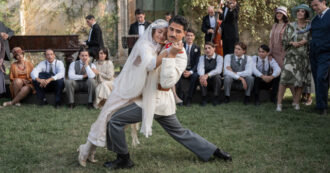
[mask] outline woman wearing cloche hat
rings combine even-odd
[[[283,45],[285,49],[286,53],[282,70],[278,95],[277,106],[277,111],[282,111],[282,101],[286,87],[294,87],[293,98],[293,105],[296,110],[300,110],[299,102],[301,95],[303,87],[311,85],[311,73],[308,52],[308,48],[309,32],[298,34],[298,32],[306,29],[309,24],[307,20],[311,15],[311,10],[308,5],[302,4],[292,9],[292,15],[297,19],[288,25],[284,33],[283,38]]]

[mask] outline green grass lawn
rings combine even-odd
[[[199,134],[231,154],[233,158],[233,163],[216,160],[212,160],[208,162],[203,162],[193,154],[175,141],[155,122],[153,126],[153,135],[147,139],[139,134],[141,144],[135,148],[129,147],[131,156],[136,166],[129,170],[120,170],[115,172],[132,172],[136,173],[153,172],[208,172],[212,173],[217,172],[254,172],[258,173],[263,172],[309,172],[313,173],[330,172],[330,116],[322,116],[312,112],[312,107],[302,106],[301,111],[296,111],[290,106],[292,99],[287,96],[282,113],[275,112],[275,104],[265,103],[258,107],[251,105],[245,106],[240,102],[233,102],[227,105],[222,104],[216,107],[209,105],[203,108],[196,104],[190,108],[182,107],[178,108],[177,115],[184,127],[188,128]],[[0,109],[0,172],[111,172],[102,166],[103,162],[114,159],[117,155],[102,148],[97,149],[96,159],[100,161],[95,164],[88,163],[86,168],[80,167],[77,161],[77,148],[80,144],[85,142],[90,126],[98,116],[99,110],[89,110],[82,106],[78,106],[74,110],[70,110],[65,107],[55,109],[51,106],[40,107],[35,105],[23,105],[23,106]],[[0,103],[6,100],[0,98]],[[127,134],[129,144],[131,139]]]

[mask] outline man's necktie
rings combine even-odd
[[[265,69],[265,60],[263,58],[262,63],[262,73],[264,76],[266,72]]]
[[[187,68],[190,69],[191,68],[190,65],[190,50],[191,48],[188,44],[188,48],[186,54],[187,52]]]
[[[84,75],[86,74],[86,70],[83,63],[81,64],[83,65],[81,69],[81,74]]]
[[[54,74],[52,66],[52,64],[49,64],[50,69],[49,72],[50,74]]]

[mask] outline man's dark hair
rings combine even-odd
[[[145,14],[143,10],[138,8],[138,9],[135,10],[135,15]]]
[[[266,45],[264,44],[260,46],[259,49],[261,49],[267,52],[270,52],[270,48]]]
[[[214,48],[215,48],[215,44],[214,43],[209,41],[210,42],[206,42],[205,45],[205,46],[208,45]]]
[[[172,16],[170,12],[166,12],[165,15],[166,16]]]
[[[87,52],[89,55],[89,52],[87,48],[81,47],[79,51],[77,56],[76,61],[80,60],[80,57],[79,57],[82,52]]]
[[[89,15],[84,18],[90,20],[92,19],[95,19],[94,15],[89,14]]]
[[[237,44],[239,46],[245,51],[247,50],[247,47],[245,43],[241,42],[237,42],[235,45],[236,48]]]
[[[187,33],[190,32],[194,34],[195,36],[195,32],[192,28],[188,28],[187,31]]]
[[[174,22],[175,23],[182,25],[184,29],[184,31],[187,31],[188,27],[188,22],[183,16],[177,15],[172,18],[171,19],[169,22],[169,25]]]
[[[55,55],[55,51],[53,49],[49,48],[47,48],[44,53],[45,56],[47,51],[52,51]]]

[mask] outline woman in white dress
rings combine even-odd
[[[97,108],[102,108],[107,99],[110,95],[113,89],[114,73],[114,66],[111,60],[109,60],[108,51],[106,48],[101,48],[99,52],[98,59],[95,63],[96,69],[94,72],[97,76],[96,77],[97,86],[95,90],[95,96],[94,107]]]
[[[145,83],[149,81],[147,78],[148,71],[152,71],[158,62],[157,59],[167,56],[167,52],[158,55],[162,48],[166,39],[166,35],[168,24],[166,20],[159,19],[150,24],[144,33],[135,44],[120,74],[114,81],[113,90],[102,109],[96,121],[92,125],[86,143],[79,146],[78,150],[79,152],[78,160],[80,165],[85,167],[87,159],[88,160],[95,163],[94,156],[97,147],[106,147],[106,126],[113,113],[119,109],[133,102],[134,99],[138,97],[143,93],[149,91],[144,90]],[[133,145],[139,142],[136,135],[132,135],[133,139]],[[143,102],[148,102],[148,99],[143,98]],[[136,127],[131,129],[136,132]]]

